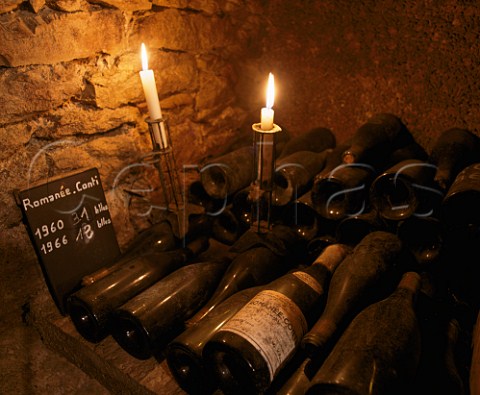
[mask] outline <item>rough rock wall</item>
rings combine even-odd
[[[403,118],[420,144],[430,148],[435,137],[442,131],[451,127],[463,127],[480,134],[480,9],[480,3],[473,1],[441,0],[437,1],[407,1],[385,0],[289,1],[274,0],[266,2],[266,14],[270,21],[261,62],[256,61],[247,68],[239,85],[243,90],[239,96],[247,103],[255,103],[259,106],[263,97],[256,88],[260,83],[251,79],[253,74],[265,81],[268,71],[274,72],[277,94],[275,101],[275,120],[289,128],[294,135],[315,126],[328,126],[342,140],[349,135],[372,114],[379,112],[391,112]],[[263,69],[260,75],[254,73],[259,66]]]
[[[195,165],[202,157],[220,152],[229,141],[237,137],[247,113],[237,105],[231,87],[236,84],[238,64],[244,60],[259,28],[260,13],[256,2],[240,0],[207,1],[169,0],[93,0],[33,0],[27,1],[13,0],[0,3],[0,177],[2,184],[0,195],[0,209],[2,236],[1,244],[6,250],[21,244],[23,251],[30,251],[20,220],[20,213],[13,200],[13,189],[26,187],[30,182],[84,167],[98,167],[120,242],[124,244],[137,230],[126,212],[124,203],[129,196],[122,196],[119,187],[114,191],[116,177],[130,165],[137,163],[143,155],[152,150],[145,119],[148,113],[139,75],[141,69],[140,44],[145,42],[149,55],[149,68],[154,71],[163,114],[168,120],[178,165]]]

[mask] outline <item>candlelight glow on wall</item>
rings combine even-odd
[[[269,73],[267,88],[266,99],[266,107],[262,108],[261,113],[261,130],[269,130],[273,129],[274,119],[274,110],[272,109],[274,102],[274,77],[272,73]]]

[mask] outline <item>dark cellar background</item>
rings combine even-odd
[[[120,247],[124,247],[146,223],[125,209],[125,197],[113,187],[116,174],[151,149],[144,119],[147,111],[138,73],[140,69],[139,51],[141,42],[147,44],[163,110],[168,119],[179,165],[196,164],[208,156],[215,156],[237,139],[249,142],[252,123],[259,122],[260,108],[264,106],[264,88],[269,71],[276,76],[275,121],[295,136],[318,125],[332,129],[340,143],[369,117],[377,112],[389,112],[401,117],[419,143],[429,151],[437,135],[450,127],[461,127],[480,135],[480,7],[476,1],[353,1],[139,0],[7,0],[0,3],[0,275],[0,380],[3,393],[102,393],[104,388],[60,357],[44,348],[35,330],[21,321],[31,299],[45,289],[41,272],[12,192],[42,178],[93,165],[99,169]]]

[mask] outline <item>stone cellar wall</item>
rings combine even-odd
[[[196,165],[200,158],[220,152],[232,140],[236,139],[248,113],[237,104],[234,90],[238,77],[238,69],[250,53],[256,54],[256,37],[261,29],[259,3],[246,1],[225,1],[149,0],[60,1],[5,1],[0,6],[0,139],[1,171],[0,213],[2,220],[2,247],[18,260],[32,257],[19,212],[13,198],[13,190],[26,187],[31,183],[48,177],[84,167],[98,167],[119,239],[122,246],[137,230],[124,209],[126,198],[118,188],[113,194],[115,178],[152,149],[145,119],[148,113],[139,75],[141,69],[140,44],[145,42],[149,55],[149,68],[154,71],[163,113],[168,119],[178,164]]]

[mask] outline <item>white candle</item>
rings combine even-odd
[[[157,120],[162,118],[162,114],[157,91],[153,70],[148,70],[148,59],[144,42],[141,46],[142,71],[140,71],[140,76],[148,108],[149,114],[151,120]],[[161,123],[160,133],[157,126],[154,123],[154,132],[155,138],[161,147],[165,148],[167,145],[167,141],[163,123]]]
[[[274,77],[272,73],[269,73],[267,89],[266,107],[261,109],[261,130],[272,130],[273,128],[274,112],[272,108],[274,103]]]

